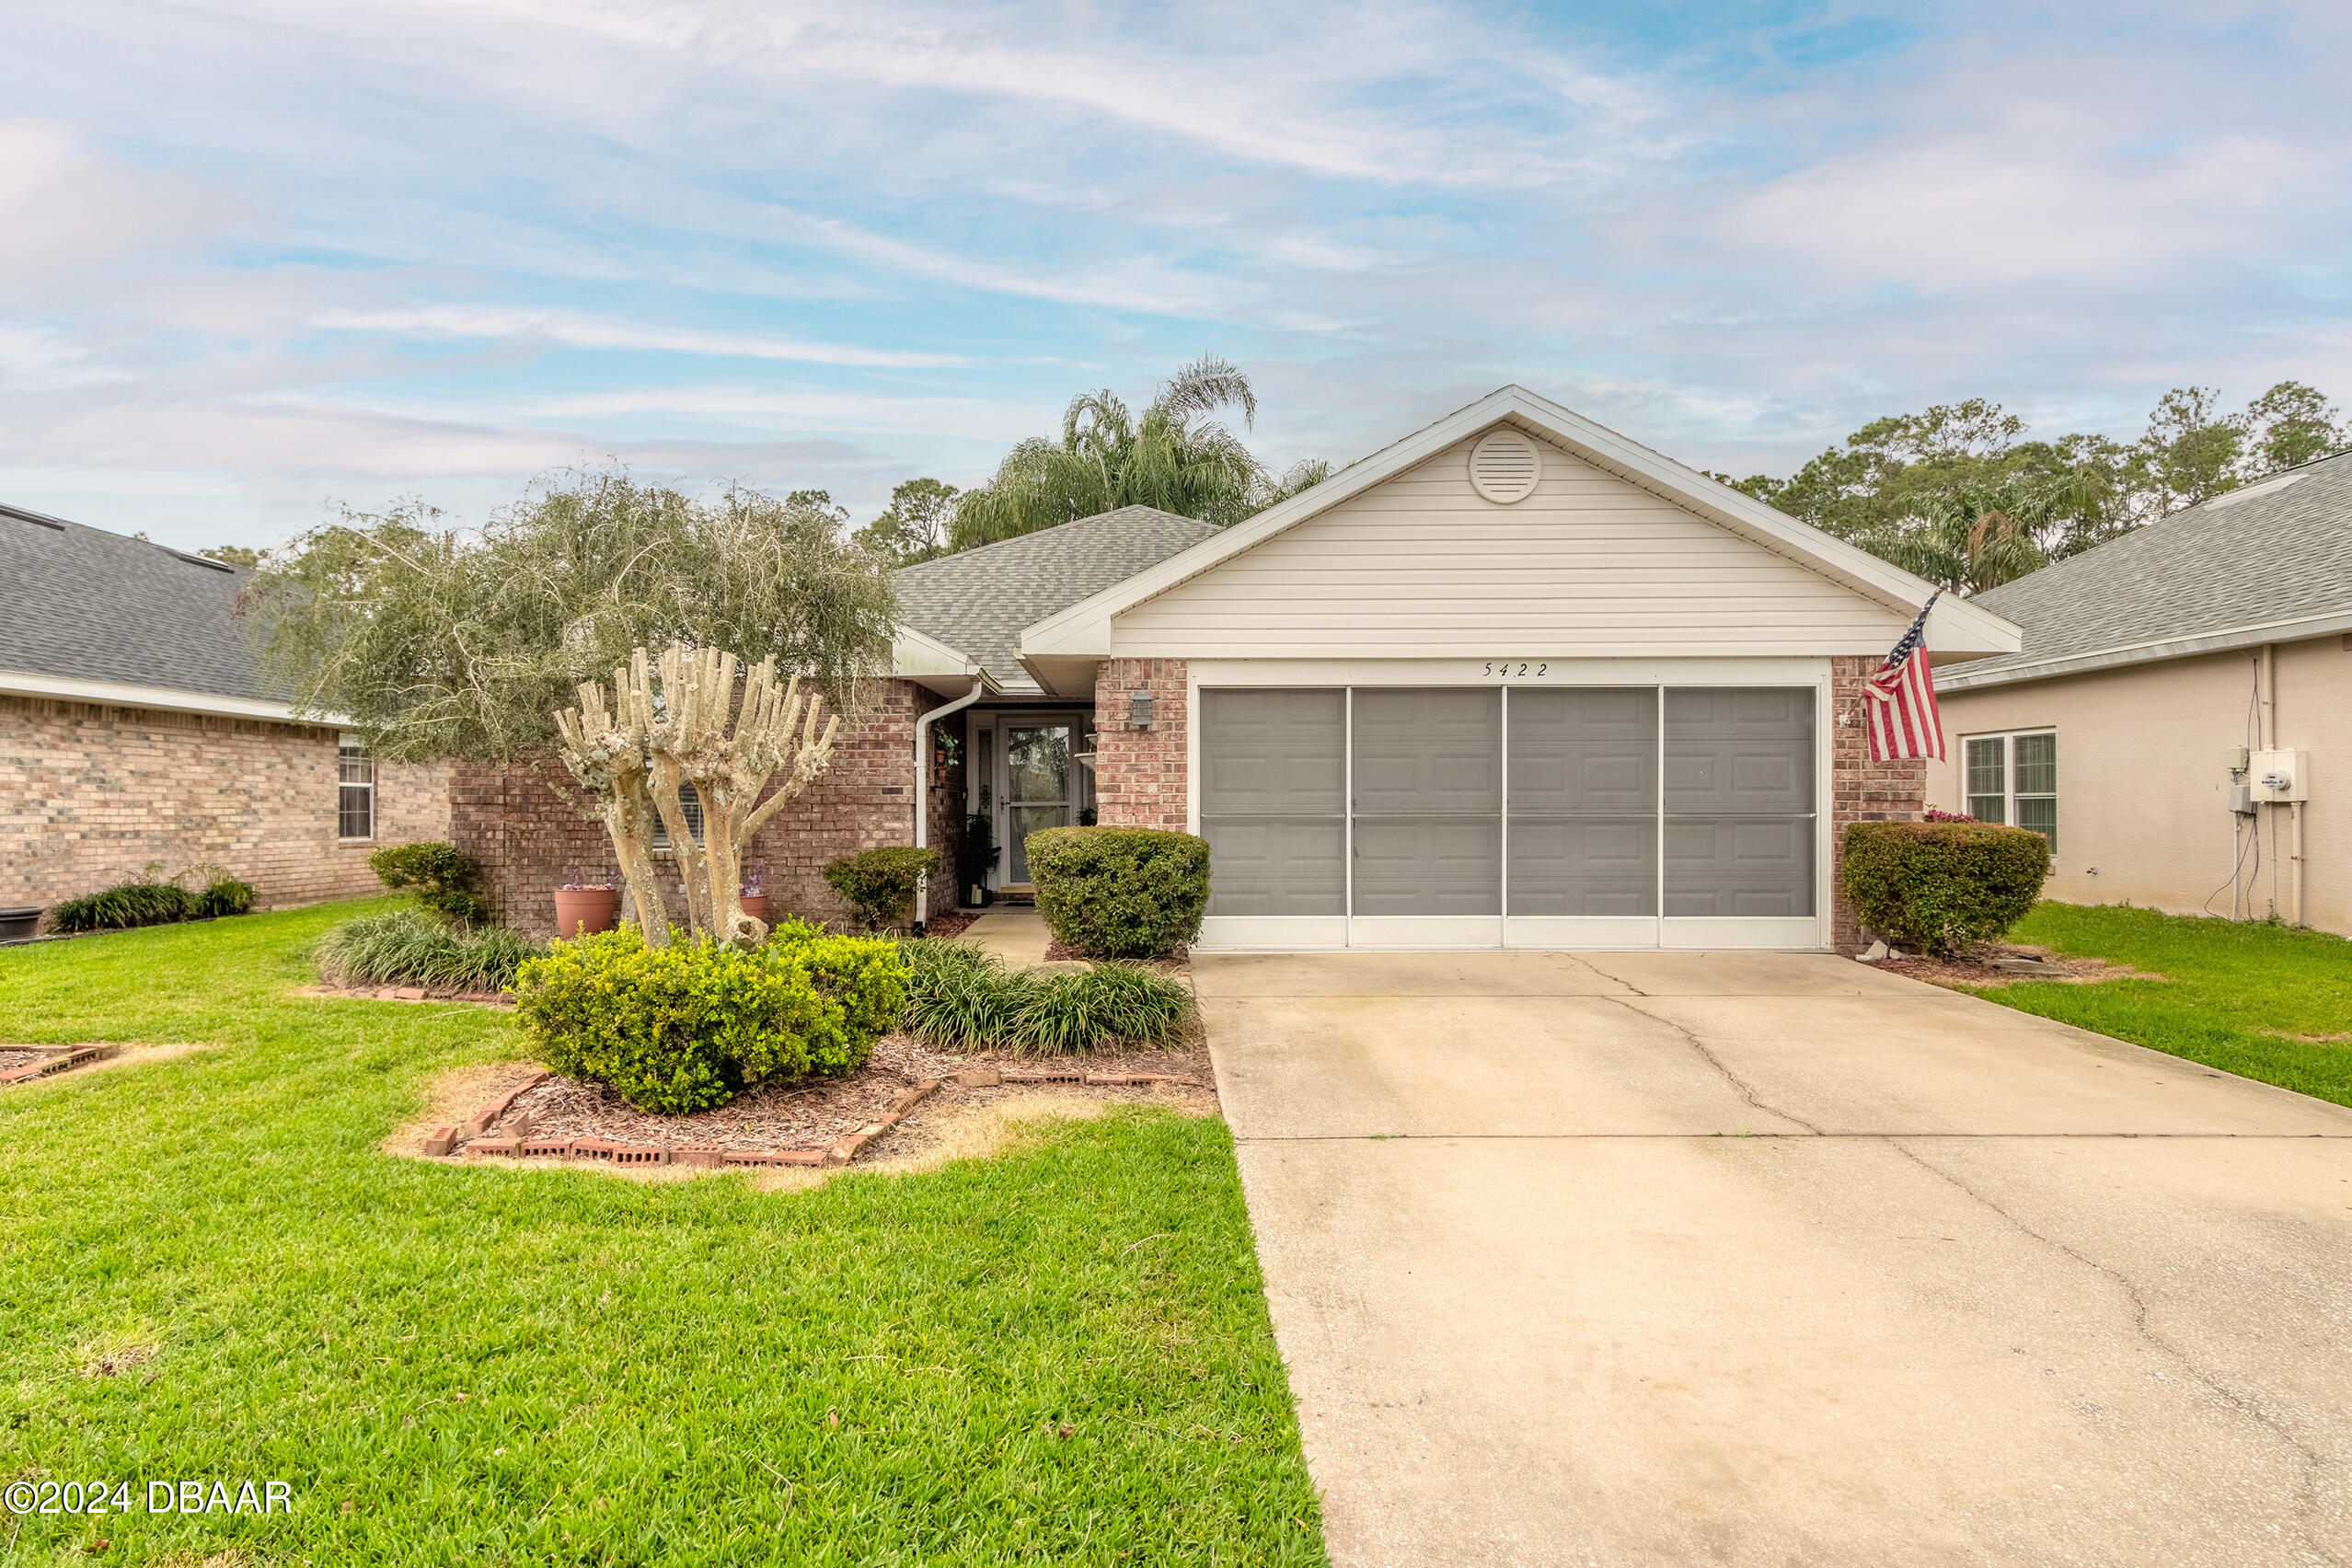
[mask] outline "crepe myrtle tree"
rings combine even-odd
[[[688,928],[732,940],[750,935],[734,903],[738,857],[754,831],[824,768],[839,715],[857,710],[862,681],[888,668],[895,606],[886,559],[846,536],[839,513],[805,491],[779,499],[733,485],[705,498],[643,483],[617,467],[548,475],[479,527],[458,526],[417,501],[375,514],[351,511],[271,555],[239,604],[270,670],[300,710],[361,732],[381,760],[529,767],[585,818],[604,823],[649,943],[666,941],[672,917],[651,849],[654,822],[664,824],[686,890]],[[703,844],[688,831],[678,787],[691,783],[702,799]]]
[[[756,830],[825,769],[838,726],[838,715],[824,716],[818,693],[802,694],[798,676],[779,687],[772,658],[744,673],[738,703],[738,662],[732,653],[674,644],[654,664],[641,647],[613,675],[611,689],[591,681],[579,686],[580,707],[556,714],[563,760],[595,801],[639,910],[662,907],[652,845],[655,820],[666,827],[684,886],[689,926],[698,933],[748,946],[765,940],[767,926],[743,910],[739,900],[742,855]],[[701,801],[703,834],[698,841],[690,830],[680,787],[691,784]],[[668,937],[664,921],[641,921],[649,945],[662,946]]]

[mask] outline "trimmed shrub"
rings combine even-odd
[[[839,859],[824,867],[823,878],[850,904],[861,926],[870,932],[905,923],[910,916],[919,878],[936,870],[939,857],[935,847],[897,847],[872,849]]]
[[[895,1021],[905,1002],[908,969],[893,943],[828,936],[803,922],[787,922],[778,937],[751,951],[715,942],[675,941],[662,950],[648,949],[635,925],[551,945],[547,954],[525,964],[518,979],[518,1020],[544,1060],[559,1073],[605,1085],[637,1109],[676,1116],[726,1103],[750,1084],[808,1073],[842,1075],[863,1064],[880,1034]]]
[[[1038,907],[1057,940],[1090,957],[1135,958],[1168,956],[1198,936],[1209,892],[1209,847],[1205,839],[1190,835],[1156,829],[1092,826],[1055,828],[1030,835],[1025,846]]]
[[[187,920],[198,916],[200,899],[174,882],[141,880],[124,882],[82,898],[64,901],[52,907],[49,914],[52,929],[64,934],[144,927]]]
[[[223,876],[211,882],[202,894],[195,895],[196,917],[216,917],[238,916],[249,913],[256,900],[256,891],[248,884],[237,879]]]
[[[473,890],[479,870],[477,863],[448,842],[422,841],[381,847],[369,855],[369,866],[387,890],[411,892],[422,905],[460,921],[476,922],[487,917],[487,905]]]
[[[331,984],[352,986],[407,986],[495,992],[513,986],[521,964],[547,950],[502,928],[461,928],[415,908],[403,907],[357,918],[331,928],[313,945],[312,955],[322,979]]]
[[[2003,934],[2035,905],[2049,867],[2048,843],[2031,830],[1978,822],[1878,822],[1850,824],[1844,839],[1843,884],[1860,921],[1894,946],[1943,955]]]
[[[1070,1054],[1123,1044],[1156,1044],[1179,1037],[1191,1012],[1191,997],[1186,986],[1145,970],[1118,963],[1100,963],[1085,974],[1037,975],[1011,970],[995,956],[966,943],[926,940],[900,945],[911,970],[904,1021],[906,1032],[926,1043],[950,1050],[1009,1049],[1025,1053]]]

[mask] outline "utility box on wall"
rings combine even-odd
[[[2283,803],[2309,801],[2308,752],[2298,750],[2254,751],[2250,759],[2248,783],[2254,801]]]

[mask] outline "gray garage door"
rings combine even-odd
[[[1816,913],[1815,687],[1208,688],[1200,694],[1201,825],[1213,848],[1212,918],[1490,917],[1562,920],[1801,917]]]

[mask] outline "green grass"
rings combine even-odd
[[[1144,1110],[1041,1129],[1006,1154],[914,1176],[848,1175],[813,1192],[761,1194],[734,1174],[653,1186],[575,1171],[450,1168],[381,1155],[378,1140],[421,1110],[426,1083],[443,1070],[515,1055],[510,1020],[479,1009],[289,997],[310,977],[302,951],[329,926],[374,905],[347,905],[102,936],[0,952],[0,1036],[25,1041],[205,1041],[214,1049],[0,1092],[0,1481],[44,1470],[56,1479],[290,1481],[292,1516],[0,1516],[0,1562],[77,1562],[102,1537],[108,1562],[190,1562],[236,1547],[268,1563],[1320,1563],[1320,1534],[1223,1124]],[[95,1355],[150,1344],[156,1355],[112,1376],[86,1375]]]
[[[2324,1043],[2292,1036],[2352,1035],[2352,940],[2283,926],[2171,916],[2123,906],[2085,906],[2045,902],[2014,928],[2012,937],[2067,954],[2102,958],[2167,977],[2162,980],[2116,980],[2089,985],[2037,983],[1976,989],[1984,998],[2338,1103],[2352,1105],[2352,1038]]]

